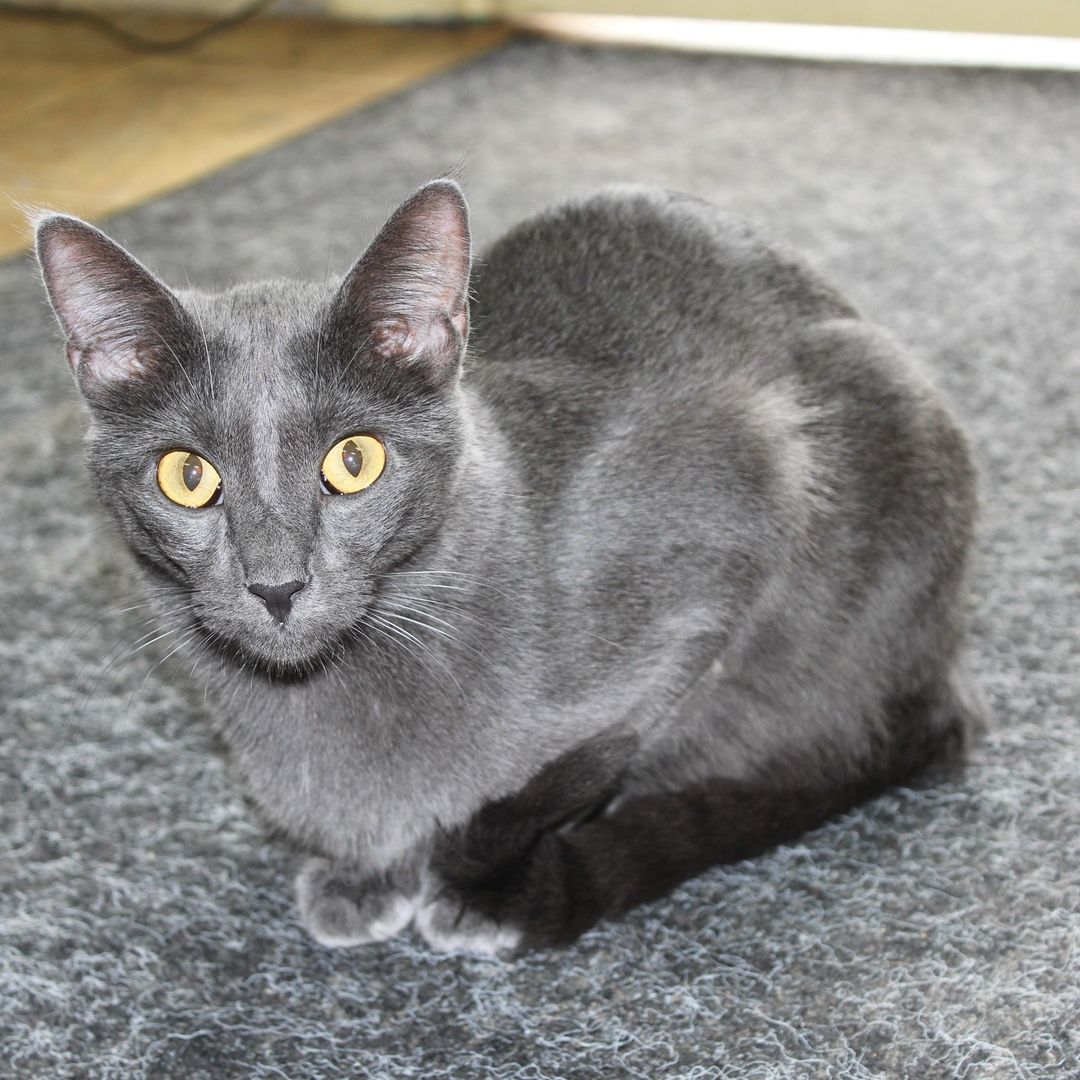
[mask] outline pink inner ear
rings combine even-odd
[[[432,312],[428,318],[421,316],[396,316],[377,322],[372,331],[371,348],[373,353],[381,359],[392,360],[401,360],[427,353],[436,356],[457,350],[467,340],[468,324],[468,311],[461,311],[453,315],[447,315],[441,312]]]
[[[131,344],[122,347],[104,348],[87,347],[82,348],[70,342],[66,350],[67,358],[72,371],[78,376],[101,382],[117,379],[136,379],[145,377],[150,373],[152,355],[144,348]]]
[[[54,307],[68,335],[80,343],[87,341],[100,324],[109,320],[110,312],[97,295],[94,267],[84,265],[88,260],[82,257],[77,243],[54,241],[42,255],[45,278]]]
[[[384,320],[376,324],[372,331],[372,351],[378,356],[385,359],[395,359],[407,356],[417,351],[417,341],[411,331],[409,323],[403,316]]]

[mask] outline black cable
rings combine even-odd
[[[12,0],[0,0],[0,13],[8,13],[26,17],[53,20],[82,22],[112,38],[133,51],[148,53],[176,51],[189,47],[211,36],[248,20],[261,13],[273,5],[278,0],[254,0],[235,12],[211,23],[192,33],[178,38],[161,40],[142,36],[129,30],[101,14],[93,11],[52,7],[39,7],[21,4]]]

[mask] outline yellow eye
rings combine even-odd
[[[384,447],[377,439],[369,435],[358,434],[347,437],[334,445],[323,460],[321,470],[324,482],[330,491],[337,494],[352,494],[365,489],[377,480],[384,470],[386,459]]]
[[[207,507],[217,502],[221,487],[221,477],[212,464],[200,455],[188,450],[172,450],[163,455],[158,464],[157,479],[161,491],[173,502],[186,507],[195,508]]]

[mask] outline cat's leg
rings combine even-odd
[[[316,941],[328,947],[350,947],[382,941],[396,935],[413,920],[420,897],[420,874],[413,868],[376,875],[357,866],[316,856],[306,859],[296,876],[296,895],[299,912],[304,926]]]
[[[430,872],[439,885],[426,895],[416,924],[434,946],[456,950],[508,952],[570,943],[601,919],[616,916],[660,896],[712,866],[748,858],[798,836],[894,784],[903,783],[931,763],[950,760],[963,748],[973,717],[948,687],[909,695],[891,703],[883,741],[859,772],[806,780],[799,761],[778,762],[752,779],[717,779],[675,791],[611,798],[618,781],[614,761],[593,750],[582,757],[577,751],[552,763],[519,795],[487,806],[458,834],[436,849]],[[572,796],[573,813],[560,823],[556,807],[560,794]],[[596,767],[594,813],[587,814],[588,768]],[[544,813],[535,812],[546,784],[550,789]]]
[[[617,794],[623,774],[639,743],[635,735],[603,735],[595,738],[554,760],[517,794],[485,805],[464,827],[444,834],[425,873],[424,895],[416,916],[416,926],[430,946],[441,951],[510,955],[529,945],[524,936],[522,920],[501,909],[499,904],[476,904],[475,886],[513,895],[517,887],[511,876],[527,861],[531,850],[543,836],[567,829],[603,811]]]

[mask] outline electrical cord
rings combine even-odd
[[[81,22],[115,40],[132,51],[150,53],[178,51],[194,45],[212,36],[246,21],[270,8],[278,0],[254,0],[231,14],[212,22],[196,31],[178,38],[161,40],[144,36],[131,31],[96,11],[50,7],[38,7],[19,3],[14,0],[0,0],[0,12],[32,18],[61,21]]]

